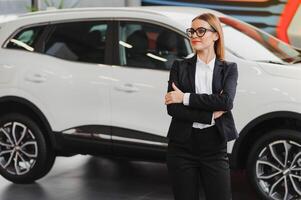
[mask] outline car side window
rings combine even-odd
[[[105,64],[105,54],[106,38],[108,26],[107,22],[91,21],[86,22],[74,22],[62,23],[55,25],[54,29],[46,41],[45,46],[44,52],[45,54],[53,56],[67,60],[74,61],[92,63]]]
[[[188,39],[181,35],[167,28],[156,25],[150,23],[136,22],[127,22],[121,21],[119,28],[119,48],[120,64],[123,66],[136,67],[141,68],[154,69],[169,70],[174,60],[179,58],[183,58],[191,53],[191,48]]]
[[[18,49],[28,51],[36,51],[35,48],[35,46],[40,35],[41,35],[43,31],[46,26],[38,26],[36,27],[32,27],[24,29],[18,32],[14,37],[10,39],[6,47],[6,48],[13,49]]]

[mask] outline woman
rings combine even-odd
[[[214,15],[207,12],[196,17],[192,20],[191,27],[187,29],[187,34],[195,53],[194,57],[174,61],[170,73],[168,84],[168,92],[165,96],[165,101],[168,113],[172,118],[168,133],[169,142],[166,156],[168,171],[170,175],[172,184],[172,188],[175,200],[199,200],[199,189],[201,185],[207,200],[228,200],[232,198],[230,176],[229,162],[227,154],[227,142],[238,137],[231,111],[236,91],[238,75],[237,66],[235,62],[224,61],[224,42],[222,28],[219,19]]]

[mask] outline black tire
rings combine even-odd
[[[49,173],[49,172],[52,168],[54,164],[56,159],[56,155],[55,152],[49,144],[47,147],[48,151],[46,152],[48,153],[47,158],[45,163],[45,167],[43,167],[39,176],[37,176],[36,180],[37,180],[43,177]]]
[[[49,172],[53,165],[55,160],[55,155],[53,150],[46,140],[40,128],[35,121],[23,114],[17,113],[11,113],[0,116],[0,143],[0,160],[0,174],[9,181],[22,184],[31,183],[44,176]],[[13,157],[16,159],[9,159]],[[11,128],[15,126],[15,129]]]
[[[248,157],[246,170],[247,170],[248,179],[260,198],[265,200],[270,199],[283,199],[287,200],[294,199],[301,199],[301,182],[295,176],[301,176],[301,132],[299,131],[287,129],[276,129],[278,130],[273,130],[267,133],[262,137],[259,138],[251,149]]]

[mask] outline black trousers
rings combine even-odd
[[[216,125],[202,129],[191,127],[193,128],[189,142],[181,143],[171,140],[169,140],[166,157],[168,172],[172,185],[172,189],[175,200],[199,200],[200,196],[200,192],[203,192],[207,200],[228,200],[232,199],[231,190],[231,184],[229,162],[227,154],[227,145],[226,141],[222,140],[218,132]]]

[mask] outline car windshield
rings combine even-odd
[[[237,55],[246,59],[257,61],[269,62],[274,63],[296,63],[301,61],[301,49],[291,46],[269,34],[253,26],[248,24],[231,18],[225,17],[220,17],[220,21],[226,26],[223,26],[225,41],[225,46],[231,51]]]

